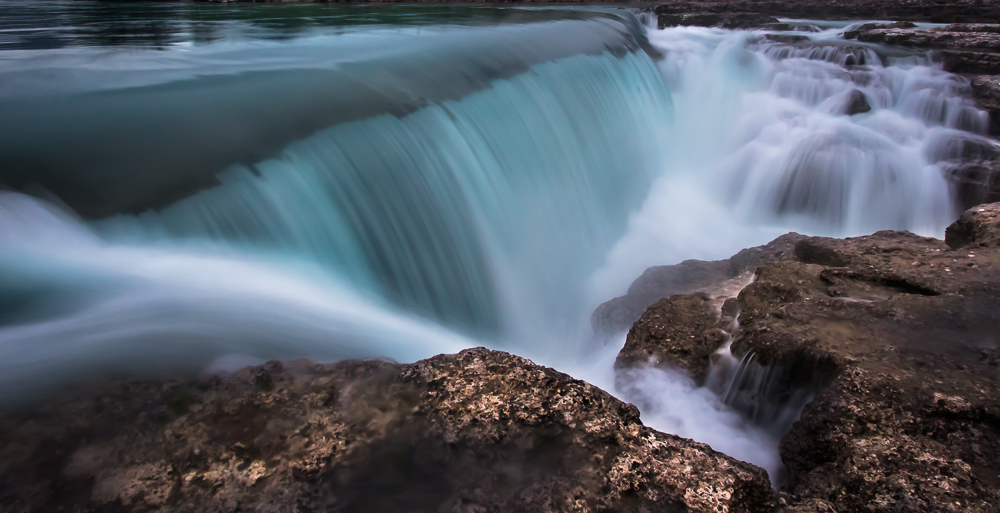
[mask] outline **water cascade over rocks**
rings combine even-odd
[[[16,147],[0,142],[1,181],[27,192],[0,192],[0,403],[14,404],[76,379],[230,368],[270,359],[383,357],[407,361],[481,345],[508,350],[614,391],[613,361],[622,345],[624,326],[594,336],[588,319],[595,306],[618,295],[647,267],[692,258],[719,259],[788,231],[843,236],[896,228],[939,237],[959,211],[942,171],[948,163],[997,148],[985,135],[989,119],[970,100],[968,83],[941,70],[926,53],[837,40],[846,25],[806,26],[791,39],[705,28],[644,29],[630,12],[540,10],[537,18],[449,24],[431,19],[417,28],[374,25],[333,36],[321,27],[288,39],[248,36],[242,21],[226,20],[233,34],[214,42],[166,45],[162,50],[73,46],[50,55],[27,49],[7,50],[0,99],[0,126],[23,124]],[[642,408],[644,421],[656,429],[694,438],[779,475],[776,434],[791,422],[785,412],[739,394],[750,389],[766,397],[778,370],[758,368],[749,357],[730,374],[722,396],[671,369],[640,372],[619,393]],[[108,108],[107,132],[86,135],[89,104]],[[145,65],[113,84],[99,71],[118,62]],[[301,88],[308,101],[284,103],[272,113],[256,110]],[[192,135],[177,109],[219,131]],[[272,115],[283,124],[248,134],[244,125]],[[51,88],[36,88],[41,76],[86,78]],[[234,76],[248,88],[220,96]],[[121,154],[118,167],[102,168],[105,157]],[[371,51],[341,58],[360,46]]]

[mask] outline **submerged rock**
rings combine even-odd
[[[586,383],[504,352],[473,349],[405,365],[379,361],[355,361],[321,366],[310,362],[269,363],[230,375],[191,382],[142,381],[107,385],[60,402],[5,416],[0,421],[0,510],[7,511],[449,511],[472,512],[543,511],[668,511],[745,512],[770,511],[774,498],[764,471],[716,452],[707,446],[642,426],[637,409]]]
[[[859,90],[855,89],[850,94],[844,108],[844,114],[850,116],[863,113],[870,112],[872,109],[865,94]]]

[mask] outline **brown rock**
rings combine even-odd
[[[781,456],[791,476],[789,490],[797,499],[786,506],[786,511],[999,511],[1000,491],[995,477],[1000,471],[1000,377],[996,371],[995,351],[1000,339],[1000,225],[1000,203],[967,212],[949,231],[948,243],[903,232],[879,232],[870,236],[847,239],[809,238],[797,243],[794,261],[773,262],[758,268],[754,282],[739,293],[740,323],[731,349],[736,357],[753,354],[755,361],[776,370],[783,387],[770,386],[759,391],[756,403],[779,402],[791,389],[815,387],[817,374],[828,384],[801,412],[801,416],[781,442]]]
[[[777,238],[766,245],[742,250],[729,259],[709,262],[696,260],[688,260],[674,265],[650,267],[631,284],[626,295],[608,301],[599,306],[591,316],[591,325],[597,334],[612,334],[626,330],[639,319],[649,306],[661,299],[674,295],[701,292],[724,299],[734,295],[749,279],[750,273],[760,265],[771,260],[792,258],[792,249],[796,242],[806,237],[793,232]]]
[[[624,346],[616,360],[616,368],[621,369],[648,365],[676,368],[687,372],[699,383],[703,382],[708,370],[710,355],[726,341],[727,333],[714,329],[719,318],[719,304],[704,292],[684,295],[676,295],[653,304],[633,326],[629,332]]]
[[[378,361],[343,362],[331,365],[273,362],[225,377],[189,382],[148,381],[110,384],[0,419],[0,511],[32,511],[426,511],[497,512],[516,511],[664,511],[760,512],[772,509],[774,496],[763,470],[717,453],[705,445],[652,430],[641,425],[637,409],[586,383],[504,352],[473,349],[405,365]]]
[[[1000,202],[973,207],[964,212],[960,218],[946,229],[946,242],[949,247],[956,249],[970,246],[979,247],[985,246],[995,248],[1000,246]]]

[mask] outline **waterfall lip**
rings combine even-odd
[[[47,188],[82,215],[92,219],[162,207],[216,182],[216,175],[234,164],[249,164],[277,154],[287,144],[334,125],[384,114],[403,116],[430,104],[459,98],[530,70],[533,65],[581,54],[632,53],[650,49],[643,27],[629,10],[565,10],[564,19],[490,27],[440,27],[441,33],[421,32],[387,42],[396,48],[370,60],[333,62],[318,56],[325,51],[336,51],[337,40],[296,39],[297,53],[305,44],[317,62],[293,56],[288,67],[226,71],[225,58],[219,61],[212,48],[205,51],[174,50],[167,68],[180,66],[152,84],[77,93],[54,93],[31,97],[9,92],[14,83],[41,74],[72,79],[75,75],[104,77],[108,71],[87,71],[97,60],[123,58],[121,53],[99,50],[18,72],[20,60],[31,52],[19,51],[18,57],[1,62],[7,73],[5,98],[0,99],[0,131],[18,135],[0,139],[0,183],[21,190],[33,183]],[[284,60],[279,42],[264,44]],[[126,72],[120,79],[125,86],[134,82]],[[145,71],[130,72],[140,77]]]

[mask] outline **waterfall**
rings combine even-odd
[[[761,32],[690,28],[645,31],[632,13],[614,9],[474,9],[465,17],[355,26],[339,18],[327,26],[314,21],[342,7],[310,11],[308,30],[276,35],[243,20],[224,20],[218,39],[171,35],[159,50],[82,44],[39,51],[23,45],[0,51],[0,130],[14,136],[0,140],[0,183],[23,192],[0,191],[0,404],[22,401],[75,380],[217,369],[269,359],[386,357],[409,361],[480,344],[510,350],[613,390],[611,365],[623,337],[596,341],[587,322],[594,306],[621,293],[644,268],[692,258],[720,259],[789,231],[841,236],[892,228],[939,236],[958,209],[942,171],[957,160],[996,151],[964,80],[944,72],[926,53],[837,41],[838,28],[805,27],[790,44],[769,39]],[[777,441],[769,431],[739,415],[716,394],[671,371],[648,370],[628,390],[651,426],[711,443],[778,475]],[[768,375],[758,369],[751,382],[766,388]],[[183,25],[184,4],[171,24]]]

